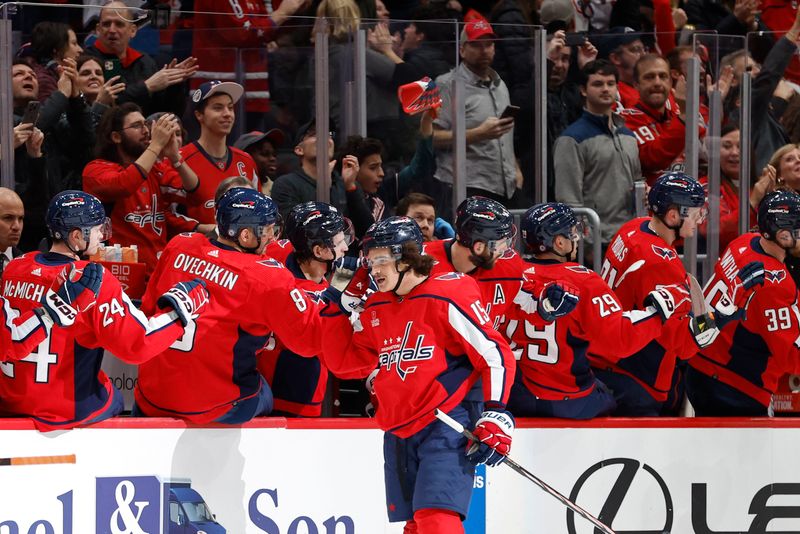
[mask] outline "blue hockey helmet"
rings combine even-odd
[[[495,249],[497,243],[503,240],[508,240],[508,247],[512,246],[516,231],[511,214],[507,208],[497,201],[482,196],[473,196],[464,200],[457,208],[455,227],[457,241],[464,246],[470,248],[477,242],[485,242],[491,251]]]
[[[101,202],[94,196],[83,191],[71,190],[65,190],[54,196],[49,203],[45,219],[50,237],[55,240],[66,241],[70,232],[75,229],[80,229],[83,233],[84,240],[88,243],[90,239],[90,232],[93,227],[102,225],[102,241],[109,239],[111,235],[111,226]]]
[[[682,172],[669,172],[661,175],[657,180],[648,193],[648,204],[650,209],[655,215],[662,216],[666,214],[670,208],[678,207],[681,217],[687,217],[689,208],[705,206],[706,196],[704,187],[694,177]]]
[[[367,231],[362,240],[362,250],[365,255],[370,249],[388,247],[392,255],[399,258],[402,254],[403,245],[408,242],[415,242],[420,253],[423,249],[423,237],[420,228],[414,220],[405,216],[393,216],[373,224]]]
[[[261,235],[263,228],[277,222],[279,217],[277,206],[273,200],[254,189],[242,187],[234,187],[229,190],[220,198],[216,208],[216,220],[220,236],[231,239],[236,239],[240,231],[246,228],[251,229],[257,237]]]
[[[768,239],[774,240],[778,230],[789,230],[795,239],[800,239],[800,195],[792,191],[778,190],[770,193],[764,197],[759,205],[757,217],[759,232]]]
[[[335,207],[325,203],[310,201],[294,206],[287,217],[284,232],[285,237],[288,238],[295,250],[302,256],[308,256],[313,255],[313,246],[320,245],[333,250],[335,246],[333,240],[338,233],[344,232],[348,246],[350,242],[350,236],[348,230],[348,222]]]
[[[535,253],[552,250],[555,237],[560,235],[573,240],[581,235],[581,224],[577,219],[571,207],[562,203],[551,202],[537,205],[532,207],[526,211],[521,220],[521,232],[526,245]]]

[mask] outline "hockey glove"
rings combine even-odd
[[[700,348],[704,348],[712,344],[719,334],[721,330],[716,323],[715,318],[710,316],[709,313],[699,317],[693,317],[689,323],[689,329],[696,343]]]
[[[526,314],[537,312],[545,321],[550,322],[573,311],[579,302],[579,289],[567,281],[559,280],[543,283],[523,272],[524,280],[520,290],[514,300]]]
[[[514,419],[510,412],[497,405],[496,409],[486,409],[476,423],[473,433],[476,440],[468,445],[466,454],[469,461],[477,465],[484,463],[491,467],[503,461],[510,451],[512,436],[515,426]]]
[[[200,311],[207,303],[209,299],[209,293],[203,280],[197,278],[191,281],[178,283],[158,298],[157,305],[161,308],[172,307],[184,327],[188,325],[190,321],[198,317]]]
[[[334,269],[330,286],[323,291],[321,295],[324,301],[337,304],[343,312],[349,315],[363,311],[363,298],[369,287],[369,272],[360,259],[345,257],[334,262]]]
[[[666,322],[671,316],[676,315],[682,317],[690,314],[692,309],[692,304],[689,291],[683,286],[674,284],[659,287],[646,296],[644,302],[645,306],[651,306],[658,312],[663,322]]]
[[[74,264],[60,274],[42,298],[42,307],[45,312],[55,324],[65,327],[73,324],[79,312],[85,311],[95,304],[102,283],[103,269],[99,264],[89,263],[81,270],[75,268]]]
[[[763,286],[765,279],[765,271],[763,262],[758,261],[754,261],[747,264],[739,270],[736,277],[732,282],[732,289],[730,299],[733,305],[740,310],[744,310],[752,297],[757,286]],[[726,315],[733,315],[734,311],[722,310],[717,310]]]

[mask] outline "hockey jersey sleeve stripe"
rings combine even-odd
[[[149,318],[131,302],[127,294],[122,293],[123,302],[130,314],[142,327],[145,331],[146,336],[154,334],[172,325],[178,320],[177,315],[173,310],[165,313],[161,313]]]
[[[41,327],[44,327],[39,317],[34,314],[28,319],[20,324],[15,324],[15,320],[19,317],[19,313],[9,305],[8,301],[3,300],[3,304],[5,316],[5,328],[9,331],[10,339],[14,342],[24,341]]]
[[[623,316],[627,317],[633,324],[637,324],[644,321],[648,320],[656,316],[657,312],[654,310],[632,310],[623,312]]]
[[[449,323],[458,334],[485,360],[490,372],[490,392],[491,400],[502,402],[505,388],[506,375],[501,351],[497,343],[488,337],[485,332],[474,323],[471,318],[453,303],[448,302],[448,315]]]

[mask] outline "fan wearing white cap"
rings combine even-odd
[[[183,179],[183,187],[186,191],[187,215],[203,224],[214,224],[214,194],[219,183],[229,177],[240,176],[250,180],[255,188],[259,186],[256,166],[251,156],[243,151],[227,145],[227,137],[230,133],[236,120],[235,105],[243,94],[244,90],[240,84],[233,82],[210,81],[202,84],[191,95],[194,115],[200,126],[200,138],[182,147],[181,152],[184,161],[190,164],[197,175],[196,179]]]

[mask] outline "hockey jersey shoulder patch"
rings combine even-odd
[[[655,255],[667,261],[677,259],[678,257],[676,252],[672,249],[652,244],[651,247],[652,250]]]
[[[255,263],[268,267],[275,268],[284,268],[284,265],[280,262],[272,258],[266,258],[261,260],[256,261]]]
[[[450,272],[436,277],[435,280],[442,280],[446,281],[451,280],[455,280],[463,278],[465,275],[462,273],[452,272]]]

